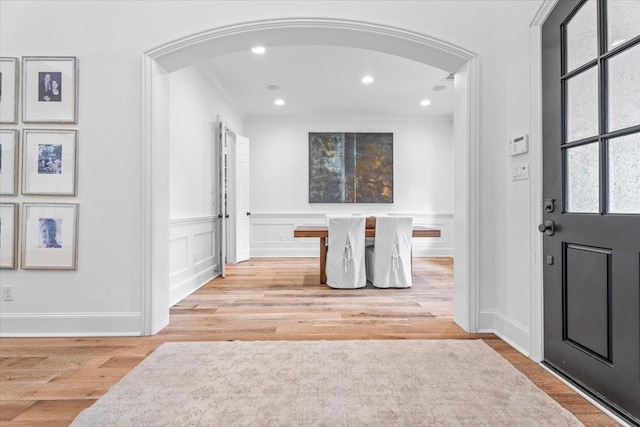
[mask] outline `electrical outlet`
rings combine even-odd
[[[5,301],[13,301],[14,299],[14,287],[12,286],[3,286],[2,289],[2,300]]]

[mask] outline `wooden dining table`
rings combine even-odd
[[[294,229],[294,238],[319,238],[320,244],[320,261],[319,269],[320,281],[322,284],[326,284],[326,261],[327,249],[326,240],[328,236],[328,225],[302,225],[304,226],[299,226]],[[414,225],[413,228],[412,237],[441,237],[441,230],[424,226]],[[367,228],[365,231],[365,237],[375,237],[375,228]]]

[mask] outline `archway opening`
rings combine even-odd
[[[169,115],[168,74],[181,68],[197,63],[203,59],[243,50],[252,45],[283,46],[295,40],[298,45],[321,44],[369,49],[402,57],[442,69],[455,75],[454,148],[454,191],[454,256],[455,260],[454,321],[470,333],[477,330],[477,302],[478,286],[477,245],[478,241],[477,210],[478,155],[476,150],[478,130],[478,74],[475,54],[459,47],[428,36],[389,26],[345,20],[308,19],[278,19],[244,23],[215,29],[170,42],[145,53],[143,57],[143,156],[142,241],[143,253],[143,334],[154,334],[169,323],[169,204],[168,175]]]

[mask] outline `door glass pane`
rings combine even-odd
[[[598,76],[596,66],[567,80],[566,89],[567,87],[566,104],[567,112],[566,116],[567,142],[575,141],[598,134]]]
[[[622,137],[616,138],[609,141],[608,150],[609,174],[609,206],[608,211],[614,213],[633,213],[640,214],[640,134],[636,133]]]
[[[596,0],[590,0],[585,3],[571,20],[566,24],[566,54],[567,66],[566,73],[580,66],[597,57],[597,25]]]
[[[586,213],[599,213],[599,143],[593,143],[577,147],[565,149],[566,163],[566,204],[565,208],[567,212]]]
[[[616,47],[633,38],[640,35],[640,1],[636,0],[616,0],[607,2],[608,43],[607,44],[609,50]]]
[[[622,52],[611,58],[608,62],[608,126],[610,131],[636,125],[640,125],[640,44],[636,44],[635,46]]]

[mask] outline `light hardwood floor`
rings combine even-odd
[[[215,279],[171,309],[170,324],[154,337],[86,338],[0,338],[0,426],[67,426],[81,410],[89,406],[161,344],[168,341],[271,340],[430,339],[482,339],[554,399],[574,414],[587,426],[616,426],[615,422],[536,364],[492,334],[467,334],[452,321],[453,269],[451,258],[413,258],[414,286],[409,289],[377,289],[370,286],[356,290],[334,290],[319,284],[317,258],[257,258],[228,268],[226,278]]]

